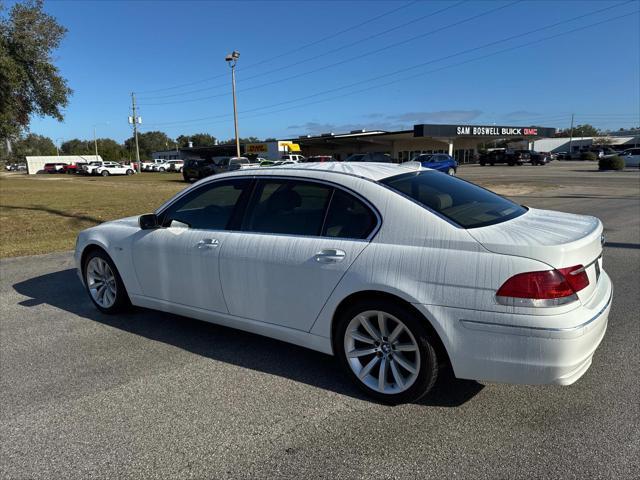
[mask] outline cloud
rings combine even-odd
[[[531,111],[523,110],[519,110],[515,111],[509,112],[504,115],[504,118],[509,119],[514,119],[529,118],[533,117],[540,116],[540,113]]]
[[[308,122],[287,127],[290,130],[298,130],[308,134],[315,135],[332,132],[337,133],[345,133],[355,130],[365,129],[369,131],[376,130],[390,131],[411,129],[415,123],[465,123],[477,118],[483,113],[481,110],[448,110],[446,111],[434,111],[410,112],[399,114],[393,114],[371,113],[364,115],[367,121],[359,123],[343,123],[345,124],[332,123]]]

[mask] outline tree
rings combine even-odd
[[[600,133],[598,129],[589,124],[585,124],[583,125],[578,125],[573,128],[573,137],[591,137],[598,136]],[[567,137],[571,136],[571,128],[557,132],[556,137]]]
[[[65,79],[59,74],[59,70],[53,63],[52,54],[58,47],[66,32],[65,28],[56,22],[55,18],[43,12],[43,0],[27,0],[12,7],[7,17],[0,8],[0,140],[16,138],[26,130],[33,115],[53,117],[60,121],[63,119],[62,108],[67,106],[69,97],[72,92],[68,87]]]
[[[243,138],[244,137],[239,138],[239,142],[242,144],[243,143],[254,143],[261,142],[260,138],[255,137],[251,136],[253,137],[249,137]],[[231,144],[235,144],[235,138],[232,138],[232,139],[221,141],[220,144],[225,145]]]
[[[189,142],[193,142],[192,143],[194,147],[208,146],[212,146],[216,144],[216,138],[209,134],[203,133],[198,133],[190,135],[182,135],[178,136],[176,140],[180,148],[188,147]]]
[[[140,158],[144,160],[151,159],[152,152],[157,151],[167,150],[171,148],[175,145],[174,141],[163,132],[157,131],[152,131],[139,134],[138,137],[138,141],[140,154]],[[135,141],[133,136],[125,141],[125,147],[135,153]]]
[[[105,160],[119,161],[128,158],[128,153],[123,145],[110,138],[97,138],[98,154]],[[95,154],[95,146],[93,152]]]
[[[65,155],[90,155],[94,153],[93,143],[86,140],[75,139],[71,139],[62,143],[61,148],[61,152]]]
[[[13,142],[13,151],[14,155],[20,158],[27,156],[33,156],[56,155],[57,151],[55,144],[50,138],[43,136],[31,133],[20,139]]]

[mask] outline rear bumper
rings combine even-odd
[[[561,315],[524,315],[442,308],[440,312],[449,328],[445,330],[445,343],[456,377],[491,382],[526,384],[552,384],[569,385],[579,379],[588,369],[591,364],[593,355],[603,338],[606,331],[613,292],[613,286],[607,274],[603,271],[596,291],[588,303]]]

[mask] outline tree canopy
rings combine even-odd
[[[138,141],[141,161],[151,159],[152,152],[156,151],[167,150],[175,147],[175,142],[163,132],[157,131],[151,131],[138,134]],[[135,139],[131,137],[124,141],[126,149],[135,152]],[[133,154],[131,158],[136,158]]]
[[[585,124],[583,125],[578,125],[573,127],[573,137],[592,137],[600,135],[601,133],[598,129],[589,124]],[[566,128],[568,129],[561,130],[556,133],[556,136],[561,137],[567,137],[571,135],[571,128]]]
[[[181,135],[177,137],[176,141],[181,149],[187,147],[191,141],[194,147],[208,146],[212,146],[216,144],[216,138],[209,134],[205,133],[196,133],[191,135]]]
[[[13,143],[13,154],[19,157],[34,156],[56,155],[57,151],[55,144],[50,138],[40,135],[31,133]]]
[[[53,62],[52,54],[59,46],[67,30],[52,17],[44,12],[42,0],[28,0],[21,3],[15,3],[7,15],[0,9],[0,106],[0,139],[15,138],[26,130],[33,115],[53,117],[61,121],[63,117],[62,109],[67,106],[71,90]]]

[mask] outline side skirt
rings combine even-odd
[[[139,295],[131,295],[131,301],[133,305],[179,315],[249,332],[279,340],[321,352],[326,354],[333,355],[330,339],[299,330],[289,328],[245,318],[168,302],[157,299]]]

